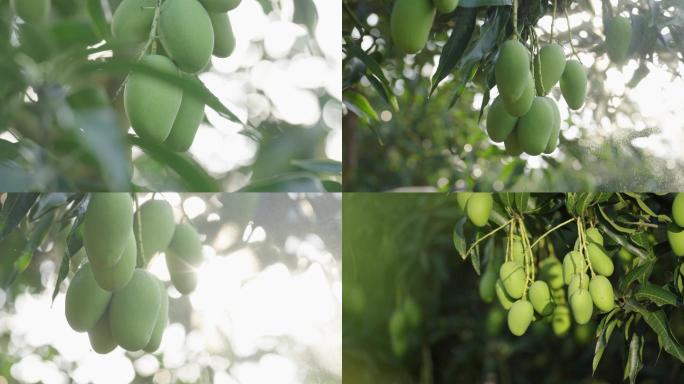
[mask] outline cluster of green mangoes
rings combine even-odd
[[[560,45],[553,43],[541,47],[531,66],[529,50],[520,41],[511,39],[505,42],[501,47],[495,66],[495,78],[499,94],[490,106],[486,122],[486,131],[493,142],[503,142],[508,154],[515,156],[525,153],[533,156],[552,153],[558,146],[560,134],[560,112],[554,99],[546,96],[556,83],[560,82],[561,93],[571,109],[580,109],[584,103],[587,87],[587,77],[583,67],[579,61],[572,59],[566,61],[563,49]]]
[[[457,195],[457,202],[460,208],[464,211],[471,222],[478,227],[484,227],[488,222],[493,206],[493,198],[492,193],[476,192],[473,193],[469,192],[459,192]]]
[[[111,351],[118,345],[129,351],[143,350],[151,353],[158,349],[168,318],[168,298],[164,284],[153,275],[138,267],[145,264],[156,253],[165,251],[167,264],[173,285],[184,295],[195,289],[197,280],[194,268],[201,263],[201,242],[195,229],[187,224],[175,224],[172,207],[166,201],[152,200],[143,203],[135,213],[132,200],[127,193],[96,193],[91,196],[84,219],[83,228],[83,241],[87,262],[80,267],[72,279],[66,293],[66,318],[71,327],[78,332],[88,332],[92,348],[97,352],[104,354]]]
[[[403,356],[407,350],[409,345],[408,335],[414,330],[420,326],[422,315],[421,309],[412,297],[408,297],[395,309],[390,317],[388,325],[391,343],[394,353],[398,356]]]
[[[148,54],[141,59],[142,64],[171,75],[184,77],[199,83],[196,74],[208,66],[212,54],[218,57],[229,57],[235,46],[235,39],[227,12],[238,6],[241,0],[164,0],[159,11],[158,34],[164,54]],[[198,128],[204,116],[204,102],[173,85],[158,78],[134,71],[129,77],[124,90],[124,105],[131,125],[139,136],[160,143],[175,151],[184,152],[191,146]],[[156,10],[153,0],[122,0],[113,15],[111,26],[112,34],[117,41],[123,44],[141,44],[156,36],[157,31],[151,31]]]
[[[627,60],[632,38],[632,27],[630,19],[620,16],[616,16],[608,22],[605,33],[606,37],[605,43],[608,56],[613,63],[622,64]]]
[[[443,13],[449,13],[455,10],[460,0],[397,0],[394,5],[390,20],[390,25],[392,38],[395,44],[407,53],[416,53],[424,48],[428,40],[430,31],[434,22],[436,11]]]

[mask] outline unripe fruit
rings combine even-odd
[[[588,290],[584,289],[579,289],[570,299],[570,305],[576,322],[581,325],[586,324],[590,320],[593,310],[593,304],[591,296]]]
[[[549,285],[554,290],[562,288],[564,283],[563,272],[563,268],[561,262],[555,257],[550,257],[545,259],[540,262],[540,274],[542,279],[546,281]]]
[[[458,192],[456,195],[458,206],[464,211],[465,211],[467,206],[467,202],[472,194],[474,193],[470,192]]]
[[[129,237],[132,233],[133,216],[132,199],[127,193],[92,193],[90,201],[84,218],[83,231],[83,239],[86,253],[90,262],[99,267],[111,267],[119,261]]]
[[[213,55],[222,58],[226,58],[230,56],[234,50],[236,43],[231,24],[228,14],[224,13],[208,13],[211,20],[214,37]]]
[[[560,79],[566,64],[565,55],[562,47],[556,43],[552,43],[541,48],[537,57],[534,63],[534,74],[536,78],[536,90],[539,95],[546,95]],[[537,78],[541,73],[541,79]]]
[[[502,265],[499,271],[499,276],[502,282],[506,292],[511,297],[515,299],[521,298],[525,288],[526,276],[523,266],[515,261],[508,261]]]
[[[149,341],[143,350],[146,352],[151,353],[155,352],[159,347],[161,343],[163,334],[168,322],[168,311],[169,299],[164,284],[158,279],[154,277],[159,289],[159,293],[161,302],[161,306],[158,314],[152,334]]]
[[[408,325],[415,328],[419,326],[422,318],[421,310],[417,303],[412,297],[409,297],[404,301],[402,309],[406,319]]]
[[[597,228],[593,227],[586,230],[586,236],[588,240],[589,241],[599,245],[602,246],[604,245],[604,240],[602,235]]]
[[[534,81],[531,76],[528,76],[527,82],[523,92],[518,99],[510,99],[506,97],[503,98],[506,111],[511,115],[516,117],[520,117],[528,113],[531,107],[535,97],[535,92]]]
[[[630,20],[621,16],[617,16],[611,20],[610,20],[606,28],[606,43],[607,53],[611,61],[618,64],[622,64],[627,58],[631,42],[632,28]]]
[[[393,42],[400,48],[408,53],[416,53],[424,48],[427,42],[436,12],[431,0],[396,0],[392,12],[390,22],[391,33]]]
[[[524,249],[522,241],[519,237],[513,239],[511,247],[511,259],[515,262],[517,262],[524,266],[525,260]]]
[[[553,310],[554,305],[551,299],[550,291],[548,285],[544,281],[538,280],[533,283],[530,287],[528,292],[529,300],[533,307],[536,312],[543,316],[547,316],[551,314]]]
[[[49,15],[51,4],[51,0],[11,0],[11,6],[15,13],[23,20],[28,23],[37,23],[45,21]]]
[[[672,216],[675,224],[676,224],[680,227],[684,227],[684,193],[677,193],[673,201],[672,210]]]
[[[545,149],[544,150],[544,154],[551,154],[557,147],[559,142],[561,117],[560,112],[556,103],[554,100],[546,96],[545,99],[551,108],[553,113],[553,120],[551,133]]]
[[[564,280],[565,284],[570,284],[571,279],[574,275],[579,273],[583,273],[585,268],[586,264],[580,252],[576,251],[571,251],[564,257],[563,262],[563,272]]]
[[[116,9],[112,17],[111,26],[112,35],[121,42],[129,44],[145,42],[149,38],[155,11],[149,0],[123,0]]]
[[[178,87],[155,77],[134,71],[129,76],[124,92],[124,100],[125,110],[132,127],[139,136],[157,143],[161,143],[168,137],[181,104],[182,92]],[[141,59],[140,63],[157,70],[172,75],[179,75],[178,70],[171,60],[164,56],[158,55],[147,55]]]
[[[512,305],[515,299],[509,296],[505,288],[501,279],[497,279],[495,286],[495,290],[497,298],[504,309],[509,309]]]
[[[486,122],[486,128],[490,139],[495,142],[503,142],[513,131],[518,120],[518,118],[508,113],[504,104],[502,96],[498,96],[493,102],[488,112]]]
[[[485,322],[485,326],[486,332],[488,336],[495,336],[499,335],[503,324],[506,319],[507,315],[505,311],[498,307],[492,307],[489,311],[486,318]]]
[[[482,227],[486,225],[492,210],[493,202],[493,198],[491,193],[485,193],[479,192],[474,194],[468,199],[467,208],[467,213],[468,217],[473,224],[478,227]]]
[[[614,307],[614,297],[613,288],[609,280],[603,276],[597,275],[592,278],[589,284],[589,291],[594,304],[600,311],[606,312],[612,310]]]
[[[168,54],[178,65],[181,70],[190,73],[196,73],[206,67],[209,62],[214,46],[214,36],[210,17],[207,12],[197,0],[166,0],[161,7],[160,13],[159,36],[165,50]]]
[[[159,292],[159,288],[156,278],[142,269],[136,269],[128,285],[121,290],[112,295],[110,310],[110,326],[113,337],[121,347],[129,351],[135,351],[143,349],[150,341],[162,303]]]
[[[552,109],[548,104],[544,97],[536,96],[528,113],[520,118],[517,125],[517,130],[518,140],[522,149],[530,155],[535,156],[541,154],[545,149],[549,141],[551,135],[554,118],[554,114]]]
[[[224,13],[229,11],[237,7],[241,2],[241,0],[200,0],[201,3],[207,11],[217,13]]]
[[[96,281],[101,288],[111,292],[119,290],[126,286],[130,280],[135,269],[137,258],[137,251],[135,238],[131,232],[126,245],[118,262],[114,265],[110,267],[100,267],[94,264],[92,266],[92,270]]]
[[[530,74],[529,69],[529,55],[526,47],[518,41],[512,40],[508,40],[501,47],[498,58],[495,65],[495,75],[497,87],[500,94],[507,98],[515,100],[521,96],[527,86]]]
[[[605,254],[601,247],[593,243],[589,243],[587,246],[588,256],[592,267],[595,272],[601,275],[608,276],[612,276],[614,269],[614,265],[612,261],[609,256]]]
[[[454,11],[457,7],[458,6],[459,0],[433,0],[433,2],[438,11],[442,13],[449,13]]]
[[[193,291],[197,283],[197,277],[194,268],[200,264],[202,260],[202,245],[198,235],[194,228],[188,224],[177,225],[171,242],[166,252],[166,260],[172,283],[181,294],[188,294]]]
[[[514,129],[504,141],[505,149],[506,153],[512,156],[518,156],[524,152],[520,145],[518,138],[517,129]]]
[[[587,88],[587,79],[585,69],[578,60],[568,60],[564,71],[560,81],[561,92],[566,102],[571,109],[578,110],[583,106]]]
[[[588,289],[590,280],[588,275],[585,273],[580,273],[573,276],[568,285],[568,297],[570,297],[580,289]]]
[[[566,334],[570,328],[571,323],[570,320],[570,313],[569,309],[567,305],[559,305],[554,308],[552,316],[552,326],[554,333],[558,336],[562,336]]]
[[[108,310],[105,312],[94,327],[88,331],[89,338],[92,349],[97,353],[102,354],[106,354],[114,350],[118,345],[111,334]]]
[[[495,288],[498,277],[496,270],[492,269],[487,269],[483,274],[480,280],[479,287],[479,293],[482,300],[490,304],[493,300],[495,295]]]
[[[180,153],[186,151],[191,147],[198,129],[204,117],[204,110],[205,104],[188,92],[184,92],[181,105],[169,135],[164,144],[169,148]]]
[[[105,312],[111,297],[111,293],[104,290],[97,284],[89,264],[85,264],[79,270],[71,281],[66,293],[65,304],[65,312],[67,321],[73,330],[83,332],[93,328]]]
[[[531,322],[533,317],[533,306],[527,301],[523,299],[514,302],[508,313],[508,325],[511,333],[517,336],[521,336],[525,333]]]
[[[684,229],[674,224],[669,224],[667,231],[667,235],[668,241],[671,247],[674,254],[678,256],[684,256]]]
[[[139,212],[134,213],[134,232],[136,238],[140,237],[143,253],[145,260],[149,260],[153,255],[166,249],[169,245],[173,236],[176,226],[172,208],[166,201],[160,200],[148,200],[139,207]]]
[[[407,328],[407,323],[406,318],[403,312],[397,309],[395,309],[392,314],[390,318],[388,326],[390,335],[395,336],[403,336]]]

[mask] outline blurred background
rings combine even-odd
[[[684,113],[679,102],[684,96],[684,9],[680,0],[649,2],[630,0],[595,0],[559,1],[554,26],[554,37],[570,59],[574,48],[587,71],[589,83],[585,106],[579,111],[570,111],[556,86],[549,95],[557,101],[562,117],[560,146],[551,155],[538,157],[511,157],[502,152],[503,145],[490,142],[484,129],[484,118],[479,121],[486,81],[478,75],[463,84],[464,73],[453,71],[439,85],[430,98],[431,79],[437,70],[441,53],[452,29],[457,26],[459,14],[470,8],[459,8],[455,14],[438,15],[427,47],[416,55],[406,55],[390,42],[389,23],[393,0],[369,2],[344,0],[343,33],[381,66],[399,107],[396,112],[368,79],[367,66],[348,50],[343,64],[344,120],[344,186],[348,191],[411,190],[556,191],[681,190],[684,186],[682,141],[684,137]],[[606,11],[631,18],[633,35],[629,59],[622,67],[610,62],[605,52],[604,24],[610,17]],[[539,9],[546,15],[528,21],[535,23],[540,45],[550,40],[553,1],[520,1],[521,9]],[[484,36],[484,24],[497,8],[510,10],[511,0],[461,1],[465,7],[486,6],[479,9],[474,36]],[[367,98],[369,105],[357,101],[359,94]],[[489,101],[498,94],[493,88]],[[568,18],[561,10],[567,8]]]
[[[341,196],[332,194],[185,194],[165,193],[155,196],[166,200],[174,207],[176,218],[187,217],[203,238],[204,261],[197,271],[199,283],[196,290],[188,296],[181,296],[170,283],[163,253],[151,259],[148,270],[167,284],[170,301],[170,322],[159,350],[153,354],[127,352],[119,348],[105,356],[91,351],[87,333],[77,333],[68,326],[64,313],[64,294],[67,284],[60,285],[55,301],[51,299],[65,248],[67,232],[54,224],[25,267],[10,251],[12,243],[30,225],[23,223],[0,243],[0,383],[224,383],[341,383],[341,220]],[[64,201],[62,194],[41,195],[43,212],[49,201]],[[138,194],[140,204],[152,194]]]

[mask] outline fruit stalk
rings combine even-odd
[[[493,230],[477,240],[477,241],[473,243],[469,249],[467,251],[464,257],[465,259],[479,243],[492,235],[508,225],[516,219],[510,219],[510,220]]]
[[[583,257],[586,262],[591,274],[592,279],[596,275],[592,267],[591,262],[589,258],[588,251],[586,243],[586,237],[584,225],[582,218],[580,217],[577,221],[579,241],[580,243],[580,252],[583,256]]]

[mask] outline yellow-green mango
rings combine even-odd
[[[184,92],[181,105],[169,135],[164,143],[169,148],[178,152],[185,152],[191,147],[198,129],[204,117],[205,104],[200,100],[188,92]]]
[[[591,280],[589,284],[589,291],[594,304],[600,311],[605,312],[612,310],[614,307],[614,297],[613,288],[609,280],[605,277],[600,275],[595,275]]]
[[[83,228],[83,239],[87,257],[92,264],[101,267],[110,267],[116,264],[120,259],[129,237],[132,233],[133,219],[133,207],[130,195],[126,193],[92,193],[84,219]]]
[[[573,275],[568,285],[568,297],[570,297],[580,289],[588,289],[590,280],[589,276],[585,273],[580,273]]]
[[[473,224],[478,227],[482,227],[486,225],[489,220],[489,217],[491,213],[493,204],[493,198],[491,193],[477,192],[472,195],[468,200],[467,206],[466,208],[468,217]]]
[[[517,336],[521,336],[525,333],[532,321],[533,317],[533,307],[531,303],[523,299],[514,302],[508,313],[507,321],[511,333]]]
[[[599,274],[605,276],[612,276],[614,269],[614,265],[612,261],[609,256],[605,253],[601,247],[595,244],[590,242],[587,246],[589,260],[594,271]]]
[[[526,275],[523,266],[519,263],[513,261],[509,261],[501,265],[499,272],[499,276],[502,282],[506,292],[511,298],[518,299],[522,297],[526,283]]]
[[[65,304],[65,313],[67,321],[73,330],[80,332],[84,332],[94,327],[105,312],[111,297],[111,293],[100,288],[95,279],[89,264],[85,264],[80,268],[71,281],[66,293]]]
[[[555,257],[549,257],[540,261],[540,274],[541,278],[547,282],[551,288],[555,290],[560,289],[564,285],[563,268],[561,262]]]
[[[164,251],[169,246],[175,230],[176,224],[174,218],[173,210],[169,203],[163,200],[149,200],[139,206],[139,212],[134,213],[134,234],[140,241],[145,260],[150,260],[152,256],[158,252]]]
[[[551,314],[554,306],[551,297],[549,288],[545,281],[537,280],[530,287],[528,293],[529,300],[533,307],[536,312],[543,316],[547,316]]]
[[[516,262],[522,265],[525,263],[525,254],[522,240],[517,236],[512,240],[511,251],[511,259]]]
[[[684,193],[677,193],[673,201],[672,208],[672,216],[674,223],[680,227],[684,227]]]
[[[132,232],[127,241],[126,245],[118,262],[114,265],[110,267],[100,267],[93,264],[92,268],[95,279],[101,288],[111,292],[119,290],[126,286],[130,280],[135,269],[137,258],[137,251],[135,238]]]
[[[505,150],[508,155],[513,156],[518,156],[522,154],[523,150],[519,143],[517,129],[516,127],[509,135],[504,141]],[[516,126],[517,128],[517,123]]]
[[[194,291],[198,282],[196,273],[193,267],[176,257],[170,256],[167,253],[166,260],[172,284],[182,295],[187,295]]]
[[[10,4],[15,13],[23,20],[28,23],[37,23],[45,21],[49,15],[51,6],[51,0],[11,0]]]
[[[528,85],[530,73],[529,53],[526,47],[518,41],[514,40],[508,40],[501,47],[498,58],[495,65],[495,77],[498,90],[505,98],[516,100],[522,95]]]
[[[607,53],[611,61],[618,64],[624,63],[627,58],[631,42],[632,28],[630,20],[621,16],[617,16],[611,20],[610,20],[606,28],[606,45]]]
[[[114,350],[118,346],[112,335],[110,328],[109,315],[108,311],[106,310],[94,327],[88,330],[88,334],[91,346],[94,351],[99,354],[106,354]]]
[[[558,305],[553,309],[552,320],[552,327],[554,334],[558,336],[562,336],[566,334],[570,328],[571,324],[570,319],[570,313],[569,309],[567,305]]]
[[[673,223],[668,226],[667,233],[667,238],[673,252],[676,256],[684,256],[684,228],[680,227]]]
[[[586,236],[588,240],[589,241],[601,246],[605,245],[604,244],[604,239],[602,235],[598,229],[594,227],[593,227],[586,230]]]
[[[524,90],[520,97],[512,100],[506,97],[503,97],[505,109],[510,115],[515,117],[519,117],[523,116],[528,113],[530,109],[535,98],[535,91],[534,82],[531,76],[529,76]]]
[[[460,0],[433,0],[433,2],[437,10],[442,13],[448,13],[452,12],[457,8],[459,1]]]
[[[166,0],[162,5],[160,12],[159,37],[166,52],[177,64],[180,69],[189,73],[196,73],[208,66],[214,47],[214,35],[211,20],[207,12],[197,0]]]
[[[175,229],[173,238],[166,252],[166,260],[172,283],[181,294],[188,294],[193,291],[197,283],[197,278],[194,268],[202,263],[202,245],[199,236],[193,227],[188,224],[178,224]]]
[[[511,133],[514,129],[518,119],[517,117],[513,116],[507,111],[502,96],[496,97],[488,111],[486,122],[486,128],[490,139],[495,142],[503,142]]]
[[[495,286],[495,292],[498,299],[503,308],[507,310],[511,307],[515,299],[509,296],[505,288],[501,279],[497,279]]]
[[[534,73],[537,93],[540,95],[546,95],[560,79],[566,64],[565,55],[562,47],[556,43],[552,43],[541,48],[534,62]],[[539,77],[541,74],[541,80]]]
[[[579,61],[573,59],[567,61],[564,72],[561,77],[560,84],[561,92],[570,109],[577,110],[583,106],[587,89],[587,78],[585,70]]]
[[[557,147],[559,143],[560,131],[561,115],[555,100],[548,97],[544,97],[544,98],[552,109],[553,115],[552,131],[545,149],[544,150],[544,154],[551,154]]]
[[[428,40],[429,35],[435,16],[436,10],[431,0],[396,0],[392,12],[390,19],[391,36],[393,41],[399,48],[408,53],[416,53],[424,48]]]
[[[110,309],[110,327],[113,337],[120,346],[129,351],[135,351],[143,349],[149,342],[156,324],[157,318],[162,305],[157,279],[149,273],[141,269],[136,269],[128,285],[121,290],[113,294]]]
[[[230,56],[234,50],[236,42],[228,14],[224,13],[209,13],[212,25],[214,36],[214,40],[213,55],[222,58],[226,58]]]
[[[145,352],[152,353],[158,349],[161,343],[164,331],[166,328],[168,321],[168,310],[169,300],[164,283],[155,277],[159,290],[161,303],[161,307],[155,323],[155,326],[150,339],[147,345],[143,349]]]
[[[566,254],[563,260],[563,275],[565,284],[570,284],[571,279],[574,275],[579,273],[583,273],[586,266],[585,260],[583,258],[580,252],[576,251],[572,251]]]
[[[593,312],[593,304],[591,296],[587,289],[581,289],[576,292],[570,298],[570,305],[576,322],[581,325],[588,323],[590,319]]]
[[[479,286],[479,293],[482,300],[488,303],[491,303],[496,295],[495,290],[496,283],[498,276],[496,270],[488,268],[483,274],[480,279]]]
[[[129,76],[124,89],[124,102],[126,113],[132,127],[139,136],[157,143],[162,143],[169,135],[182,101],[182,92],[180,88],[154,76],[133,71]],[[144,65],[170,75],[179,75],[178,70],[172,61],[162,55],[145,55],[140,62]]]
[[[464,211],[466,210],[467,202],[470,197],[472,194],[472,192],[460,192],[456,193],[457,202],[460,208]]]
[[[200,0],[201,3],[207,11],[211,12],[220,13],[224,13],[234,9],[241,3],[241,0]]]
[[[528,154],[534,156],[539,155],[545,150],[552,132],[552,126],[554,119],[554,114],[552,109],[544,97],[536,96],[528,113],[520,118],[516,127],[518,139],[521,148]]]
[[[151,31],[156,5],[154,0],[123,0],[116,9],[112,17],[111,26],[111,31],[114,38],[123,43],[129,44],[138,43],[142,43],[148,40]]]

